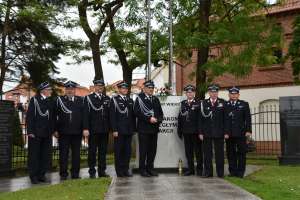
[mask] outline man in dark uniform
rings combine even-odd
[[[50,99],[52,91],[50,86],[48,82],[44,82],[38,86],[38,92],[36,96],[32,97],[30,101],[26,120],[28,139],[28,167],[30,179],[32,184],[36,184],[39,182],[46,182],[45,176],[46,172],[49,168],[50,163],[51,155],[52,134],[54,133],[53,103]]]
[[[251,137],[251,117],[249,105],[246,101],[239,100],[239,88],[235,87],[229,88],[229,100],[226,104],[226,115],[228,118],[228,129],[229,131],[227,135],[225,135],[227,139],[226,142],[227,156],[229,165],[229,169],[230,175],[238,177],[243,178],[245,172],[246,164],[246,159],[247,137]]]
[[[198,119],[200,106],[200,102],[195,99],[195,87],[192,85],[187,85],[184,90],[188,99],[181,102],[181,106],[178,118],[178,135],[180,139],[184,138],[185,152],[188,164],[188,171],[184,172],[184,176],[189,176],[195,174],[194,161],[194,154],[195,152],[197,162],[197,166],[196,171],[198,176],[202,176],[203,168],[203,159],[202,142],[198,136]]]
[[[129,85],[123,81],[117,84],[119,94],[111,98],[110,105],[110,119],[111,125],[113,132],[114,141],[115,163],[115,169],[118,177],[132,177],[132,175],[129,171],[129,167],[131,155],[131,148],[132,136],[135,130],[135,122],[136,124],[135,117],[133,111],[133,101],[131,98],[127,97],[128,93],[128,89]]]
[[[198,123],[199,129],[199,139],[203,140],[204,154],[204,166],[205,170],[204,175],[205,178],[213,176],[213,166],[212,162],[213,154],[213,149],[214,147],[217,176],[223,179],[224,175],[224,135],[226,131],[225,128],[226,119],[225,118],[225,100],[218,98],[218,93],[219,87],[214,84],[208,87],[209,98],[202,101],[200,106],[199,125]]]
[[[84,137],[88,137],[88,161],[90,178],[95,178],[96,170],[95,171],[97,152],[98,149],[98,177],[109,177],[105,172],[106,168],[106,157],[108,140],[109,124],[109,104],[110,98],[103,93],[105,86],[104,80],[93,80],[95,92],[85,97],[84,105],[84,118],[83,129],[84,127],[83,133]]]
[[[158,176],[158,173],[154,169],[154,162],[156,154],[157,148],[157,143],[159,128],[160,125],[163,120],[163,113],[159,99],[153,95],[154,89],[154,84],[152,80],[147,80],[144,84],[143,92],[138,95],[135,102],[134,109],[136,115],[138,119],[137,124],[137,128],[139,140],[139,167],[141,176],[146,177],[154,176]]]
[[[59,155],[60,159],[59,163],[60,167],[60,174],[61,180],[66,180],[68,176],[68,168],[69,148],[72,152],[72,158],[71,179],[77,179],[81,177],[79,177],[80,167],[80,149],[82,140],[83,128],[83,113],[84,103],[83,98],[75,95],[75,90],[77,86],[77,83],[69,81],[64,84],[65,88],[65,95],[57,97],[56,104],[56,111],[57,121],[56,125],[57,135],[59,143]]]

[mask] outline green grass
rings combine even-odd
[[[0,193],[0,200],[104,200],[104,195],[108,188],[110,184],[111,180],[110,178],[102,178],[100,179],[91,179],[73,180],[69,180],[62,183],[61,184],[45,186],[39,186],[28,189],[15,192],[7,193]]]
[[[247,164],[252,164],[261,165],[262,169],[248,176],[243,179],[228,177],[225,179],[262,198],[264,200],[300,200],[300,166],[279,166],[277,160],[250,160]]]

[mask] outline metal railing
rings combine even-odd
[[[265,106],[261,106],[257,108],[253,108],[251,111],[252,121],[252,137],[255,142],[255,151],[249,153],[250,156],[255,157],[259,157],[257,158],[264,157],[277,158],[281,154],[280,133],[280,126],[279,105],[267,105]]]

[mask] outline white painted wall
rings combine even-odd
[[[241,89],[240,94],[241,94],[240,99],[247,101],[249,103],[252,113],[254,108],[256,109],[255,112],[259,112],[265,110],[267,105],[267,110],[274,109],[279,110],[279,97],[288,96],[300,96],[300,86],[283,86],[281,87],[258,88],[248,89]],[[279,113],[267,113],[262,113],[256,116],[256,118],[252,117],[252,132],[253,138],[257,141],[280,141],[280,136]],[[220,98],[228,99],[228,91],[222,90],[219,94]],[[279,124],[268,124],[274,122]],[[261,107],[264,106],[264,109]]]
[[[279,101],[279,97],[284,96],[300,96],[300,86],[284,86],[280,87],[261,88],[245,89],[241,89],[240,94],[240,99],[244,100],[249,102],[250,108],[258,108],[261,102],[272,99],[278,99]],[[219,92],[219,96],[227,100],[228,98],[228,91],[224,90]]]
[[[165,83],[168,83],[168,68],[169,67],[165,66],[162,68],[156,68],[156,69],[152,71],[151,76],[153,81],[154,81],[156,89],[157,88],[163,88],[165,87]]]

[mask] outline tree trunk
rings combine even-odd
[[[205,47],[198,48],[197,59],[196,80],[196,84],[197,88],[196,95],[198,98],[203,99],[205,98],[206,85],[207,77],[207,73],[205,69],[203,67],[206,62],[207,62],[209,54],[209,46]],[[209,24],[209,20],[211,4],[211,0],[199,0],[199,21],[200,27],[199,25],[199,30],[201,33],[208,34]]]
[[[101,60],[100,47],[99,42],[100,44],[100,37],[95,37],[92,39],[90,39],[90,45],[92,52],[93,61],[94,67],[95,75],[94,79],[104,79],[102,65]]]
[[[126,54],[124,50],[125,49],[114,47],[119,58],[120,63],[122,67],[123,75],[123,80],[127,83],[129,84],[129,90],[128,94],[132,93],[131,92],[132,80],[132,76],[133,68],[130,67],[128,63]],[[111,33],[112,34],[114,34],[116,31],[115,25],[113,19],[113,18],[109,21],[109,25]],[[110,10],[107,10],[109,16],[110,13]]]
[[[1,38],[1,46],[0,65],[0,99],[2,99],[3,89],[3,87],[5,79],[5,75],[8,67],[6,64],[6,40],[8,33],[9,21],[10,13],[12,5],[12,1],[10,0],[7,1],[5,17],[4,21],[3,30]]]
[[[5,77],[6,69],[3,68],[6,68],[2,66],[2,63],[0,67],[1,72],[0,77],[0,100],[2,100],[3,90],[4,81]]]

